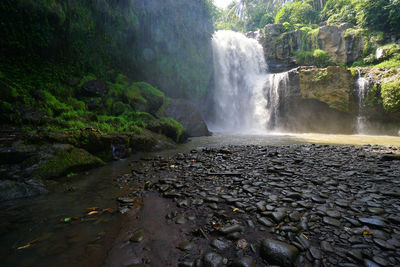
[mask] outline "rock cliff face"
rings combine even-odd
[[[298,67],[287,72],[287,79],[286,86],[280,90],[282,100],[279,104],[279,129],[294,132],[314,132],[331,133],[352,134],[357,133],[357,117],[361,115],[366,119],[367,134],[383,134],[398,135],[400,128],[400,115],[399,111],[390,112],[384,108],[385,98],[382,94],[381,85],[392,81],[398,79],[397,72],[392,72],[366,69],[360,69],[361,75],[369,75],[369,86],[362,103],[360,105],[359,93],[357,83],[359,76],[357,71],[351,71],[344,67],[330,67],[326,68],[306,67]]]
[[[295,67],[296,63],[292,57],[292,53],[301,49],[302,41],[302,31],[299,30],[291,32],[286,33],[282,33],[283,29],[282,24],[270,24],[266,25],[261,34],[248,34],[249,37],[256,37],[258,41],[262,44],[267,62],[269,71],[274,73],[279,72],[285,71]]]
[[[326,51],[334,63],[347,65],[361,58],[364,44],[363,37],[351,31],[347,31],[353,26],[347,23],[340,25],[329,25],[323,26],[311,33],[300,30],[285,32],[282,24],[272,24],[266,25],[261,34],[256,32],[246,34],[249,37],[256,38],[263,46],[269,69],[273,73],[286,71],[297,66],[293,53],[297,51],[311,51],[315,49],[320,49]]]
[[[350,64],[355,61],[361,58],[364,44],[363,38],[350,31],[346,33],[346,30],[351,28],[352,24],[347,23],[340,25],[330,25],[324,26],[319,28],[318,33],[318,47],[323,50],[325,50],[334,62],[340,64]]]
[[[330,67],[322,69],[316,68],[301,67],[298,69],[299,77],[299,85],[301,98],[306,99],[314,99],[326,104],[331,108],[343,112],[349,113],[350,93],[354,88],[355,83],[350,71],[343,67]]]
[[[316,67],[298,67],[287,72],[288,80],[284,98],[279,107],[280,119],[279,127],[285,130],[295,132],[311,132],[334,133],[354,133],[354,114],[352,114],[351,109],[355,100],[351,98],[351,93],[354,89],[354,79],[351,74],[346,68],[342,67],[314,68]]]

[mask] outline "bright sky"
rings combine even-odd
[[[223,8],[225,8],[234,0],[214,0],[214,3],[217,7],[225,9]]]

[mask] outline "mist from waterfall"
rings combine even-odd
[[[222,30],[215,33],[212,40],[214,63],[214,71],[215,87],[213,93],[214,109],[212,118],[208,122],[209,128],[213,131],[217,131],[241,133],[264,133],[273,126],[277,124],[271,121],[276,120],[278,112],[279,94],[279,86],[282,85],[283,76],[279,74],[267,74],[267,65],[264,58],[264,54],[262,46],[254,39],[247,38],[243,34],[231,31]]]

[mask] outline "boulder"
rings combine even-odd
[[[145,129],[143,129],[141,133],[131,137],[130,142],[129,142],[133,152],[142,151],[146,152],[157,151],[164,149],[174,148],[175,144],[170,140],[164,136],[150,131]]]
[[[86,150],[78,148],[68,144],[56,144],[52,145],[46,145],[41,148],[36,155],[27,160],[22,163],[22,168],[27,174],[25,175],[40,179],[47,179],[56,178],[67,174],[71,172],[77,172],[86,170],[104,165],[104,162],[100,159],[87,152]]]
[[[280,241],[270,239],[262,240],[260,251],[261,257],[269,263],[278,265],[283,266],[293,266],[295,262],[299,252],[296,247]]]
[[[187,100],[181,99],[174,99],[166,104],[165,109],[163,113],[163,116],[175,118],[174,119],[181,123],[184,128],[184,133],[189,137],[209,136],[210,133],[204,120],[199,110],[196,105],[191,102]]]
[[[104,81],[98,80],[90,80],[82,85],[82,95],[86,96],[87,97],[96,97],[103,96],[107,93],[109,89],[108,85]]]
[[[0,201],[4,201],[14,199],[28,197],[36,196],[41,194],[45,194],[48,192],[44,187],[41,181],[39,180],[16,181],[10,180],[0,180]]]

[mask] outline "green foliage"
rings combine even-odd
[[[44,107],[48,108],[50,111],[55,113],[55,115],[59,114],[63,112],[70,111],[71,109],[71,107],[60,101],[48,91],[41,90],[39,93],[40,97],[42,97]]]
[[[155,132],[157,132],[166,136],[170,138],[176,142],[179,142],[182,134],[183,132],[183,127],[180,123],[175,120],[171,118],[165,117],[164,117],[159,120],[155,121],[151,121],[147,127],[149,129]]]
[[[96,79],[105,79],[112,69],[125,74],[136,80],[145,80],[160,87],[171,95],[193,97],[203,96],[211,78],[210,64],[212,58],[210,40],[213,29],[211,18],[214,9],[209,0],[202,0],[191,3],[185,3],[168,0],[144,0],[126,1],[102,0],[98,1],[58,0],[35,1],[31,0],[5,0],[0,2],[0,65],[28,63],[30,70],[43,62],[48,63],[61,62],[76,69],[81,73],[93,73],[81,80],[80,85],[89,80]]]
[[[382,83],[381,86],[381,93],[383,100],[383,105],[386,111],[391,112],[399,112],[400,110],[400,81],[394,81],[392,82]]]
[[[354,3],[354,0],[328,0],[325,5],[323,10],[321,12],[321,19],[325,20],[330,24],[339,24],[347,22],[354,24],[356,24],[356,12]]]
[[[88,73],[90,74],[85,75],[80,81],[78,86],[81,87],[86,83],[90,81],[97,80],[97,78],[94,74]]]
[[[380,68],[395,68],[400,67],[400,53],[398,53],[391,58],[376,65],[373,67]]]
[[[159,108],[163,105],[165,98],[165,97],[164,93],[147,83],[143,82],[138,82],[133,84],[140,89],[140,94],[141,94],[148,104],[150,109],[154,112],[157,112]]]
[[[274,22],[274,16],[270,14],[263,14],[260,20],[259,21],[258,28],[262,28],[266,26],[268,24],[273,24]]]
[[[325,67],[329,66],[333,64],[329,56],[325,51],[318,49],[312,51],[298,51],[294,52],[294,54],[296,58],[297,64],[302,65],[314,65],[318,67]]]
[[[301,23],[305,23],[310,24],[319,22],[319,15],[317,11],[309,4],[305,3],[301,1],[296,1],[294,2],[289,2],[283,6],[283,7],[277,14],[275,18],[275,23],[282,23],[287,22],[292,24]]]
[[[398,27],[400,20],[400,1],[396,0],[377,0],[373,1],[363,0],[356,1],[357,17],[358,24],[362,27],[367,28],[374,30],[388,32],[399,35],[400,33],[400,28]]]

